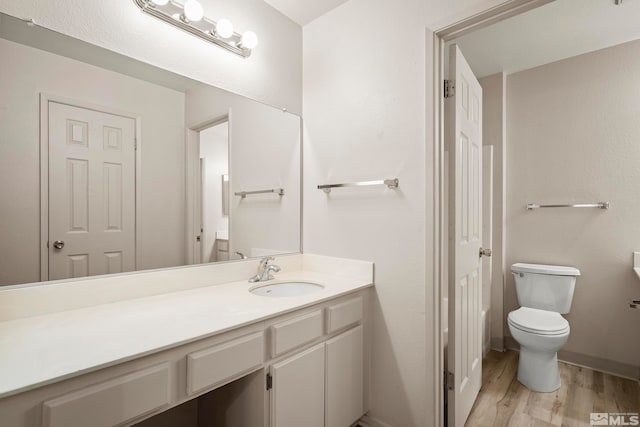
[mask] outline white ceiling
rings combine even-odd
[[[268,4],[300,25],[303,26],[329,11],[348,1],[349,0],[263,0]]]
[[[616,6],[613,0],[557,0],[546,5],[466,35],[449,43],[457,43],[477,76],[482,77],[502,71],[509,73],[520,71],[640,38],[640,0],[623,0],[621,5]]]

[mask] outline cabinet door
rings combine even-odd
[[[363,327],[360,325],[326,342],[326,427],[344,427],[349,426],[364,414],[364,397],[363,390],[364,386],[363,335]]]
[[[324,342],[272,366],[271,373],[273,380],[271,400],[271,427],[324,427],[325,361]]]

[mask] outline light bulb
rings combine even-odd
[[[215,31],[218,36],[222,38],[229,38],[233,35],[234,31],[233,25],[229,20],[225,19],[221,19],[217,22]]]
[[[163,6],[167,4],[170,1],[168,0],[151,0],[152,3],[159,6]]]
[[[254,49],[258,44],[258,38],[256,34],[252,31],[247,31],[243,33],[240,43],[242,47],[249,49]]]
[[[204,15],[204,11],[202,5],[196,0],[187,0],[184,5],[184,14],[187,20],[194,22],[200,21]]]

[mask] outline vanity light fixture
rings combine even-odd
[[[246,58],[250,56],[252,51],[258,45],[258,36],[252,31],[247,31],[242,34],[235,32],[232,23],[226,19],[221,19],[217,22],[210,20],[204,16],[204,8],[198,0],[186,0],[183,5],[172,0],[133,0],[136,5],[144,12],[193,35],[224,48],[238,55]]]

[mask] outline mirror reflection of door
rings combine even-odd
[[[197,201],[197,213],[199,217],[196,223],[200,225],[199,245],[196,245],[196,259],[203,263],[229,260],[229,219],[227,203],[228,197],[229,155],[229,131],[228,120],[224,120],[199,132],[199,152],[200,178]],[[225,192],[225,176],[227,188]]]
[[[43,188],[43,197],[48,198],[48,219],[49,235],[48,239],[49,279],[53,280],[123,272],[135,270],[135,140],[136,124],[135,119],[79,106],[48,101],[48,151],[49,163],[48,188]]]
[[[5,203],[0,203],[0,287],[56,279],[165,268],[261,255],[266,247],[271,255],[300,252],[301,216],[301,119],[297,115],[138,61],[36,25],[27,26],[23,20],[0,13],[0,58],[11,58],[0,65],[0,196]],[[207,129],[227,121],[233,144],[234,165],[218,170],[206,161],[200,169],[200,131],[215,132]],[[61,114],[57,123],[52,116],[52,126],[58,126],[60,146],[49,147],[49,103],[78,108],[71,114]],[[288,196],[268,194],[245,200],[233,196],[234,191],[255,190],[284,187]],[[226,195],[232,216],[221,214],[224,183],[231,184]],[[49,148],[58,152],[49,162]],[[201,205],[199,199],[199,186],[203,189]],[[231,151],[222,157],[231,161]]]

